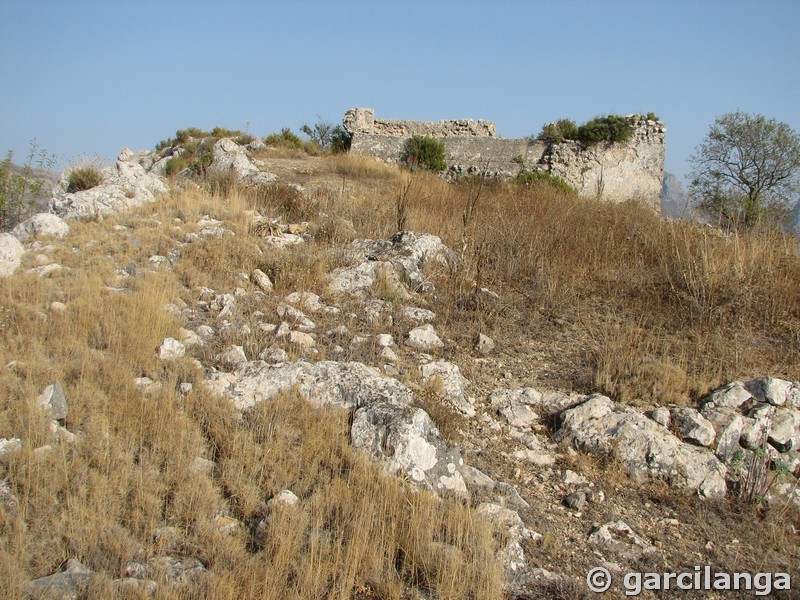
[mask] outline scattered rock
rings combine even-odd
[[[586,503],[586,495],[583,491],[579,491],[570,494],[564,497],[562,501],[564,505],[573,510],[579,512],[582,510]]]
[[[495,348],[495,344],[492,338],[481,333],[477,333],[475,337],[474,342],[474,347],[477,352],[484,355],[490,354]]]
[[[460,471],[464,480],[468,486],[481,488],[494,489],[495,485],[495,481],[490,477],[478,469],[466,464],[461,466]]]
[[[442,348],[444,345],[441,339],[439,338],[431,324],[427,323],[411,330],[405,342],[406,345],[424,352],[430,352],[435,349]]]
[[[95,574],[78,561],[70,558],[66,563],[63,571],[39,578],[28,583],[25,591],[30,597],[43,600],[57,598],[61,600],[76,600],[83,595]]]
[[[161,359],[166,361],[175,360],[185,356],[186,350],[185,346],[179,341],[173,338],[168,337],[163,340],[159,349],[159,355]]]
[[[293,506],[298,504],[300,500],[291,490],[285,489],[279,492],[267,502],[268,507],[274,507],[281,504]]]
[[[270,294],[274,291],[274,286],[271,280],[266,273],[259,269],[255,269],[251,276],[252,282],[261,289],[265,293]]]
[[[614,522],[609,522],[593,530],[589,536],[589,543],[603,548],[631,563],[642,558],[642,556],[655,553],[657,549],[645,540],[634,533],[630,526],[622,520]]]
[[[61,382],[57,382],[47,386],[39,398],[39,406],[44,410],[49,410],[53,419],[58,420],[62,420],[66,419],[68,412],[68,405]]]
[[[226,366],[226,367],[235,369],[247,362],[247,358],[242,346],[233,345],[226,348],[221,354],[217,356],[217,361],[222,365]]]

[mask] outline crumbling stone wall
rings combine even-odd
[[[389,120],[375,119],[374,110],[367,108],[356,108],[346,111],[343,121],[345,128],[351,133],[368,134],[395,137],[410,137],[414,135],[421,135],[439,138],[446,137],[492,137],[496,135],[494,122],[483,120],[475,121],[471,119],[447,120],[432,122],[405,120]]]
[[[482,172],[497,176],[514,177],[522,170],[548,172],[565,180],[583,196],[619,202],[635,199],[660,210],[664,165],[666,128],[662,122],[633,114],[630,119],[635,132],[629,141],[620,143],[601,143],[588,148],[576,141],[568,140],[556,145],[529,139],[506,139],[496,137],[494,123],[486,121],[461,120],[435,122],[376,120],[372,109],[349,109],[342,123],[352,136],[351,151],[376,157],[388,162],[399,163],[407,140],[413,135],[425,135],[440,139],[445,143],[446,161],[453,175]]]

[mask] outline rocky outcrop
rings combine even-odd
[[[66,219],[77,218],[104,217],[119,211],[154,201],[157,195],[167,193],[167,187],[160,176],[151,171],[156,154],[146,151],[135,153],[125,148],[120,154],[115,164],[101,170],[103,183],[93,188],[72,193],[68,191],[68,173],[64,174],[54,189],[50,207],[51,212]]]
[[[355,266],[337,268],[328,275],[328,288],[332,294],[360,294],[380,282],[386,289],[387,293],[398,295],[402,299],[406,298],[410,292],[433,292],[433,285],[425,276],[424,269],[428,267],[447,267],[455,264],[457,259],[455,253],[444,245],[439,237],[428,234],[405,231],[394,234],[389,240],[377,240],[363,239],[353,241],[347,250]]]
[[[255,163],[248,155],[244,148],[231,139],[223,138],[214,143],[213,150],[213,160],[208,169],[209,174],[224,175],[233,173],[239,181],[251,185],[258,185],[270,183],[277,179],[275,175],[261,171]]]
[[[613,454],[625,468],[631,477],[639,480],[649,477],[663,479],[678,488],[705,496],[725,496],[727,489],[725,477],[727,468],[708,450],[683,442],[664,428],[634,409],[620,405],[601,395],[593,395],[577,406],[562,412],[561,425],[556,435],[557,440],[568,440],[576,447],[592,453],[603,454]]]
[[[382,463],[387,472],[402,472],[420,486],[438,493],[451,493],[461,496],[466,495],[466,486],[459,469],[464,464],[457,450],[449,448],[441,438],[438,429],[425,411],[414,406],[415,398],[411,391],[397,380],[387,377],[361,363],[323,361],[315,363],[300,362],[271,365],[259,361],[248,363],[234,373],[213,372],[207,379],[207,385],[217,393],[230,398],[239,410],[247,410],[258,404],[294,390],[314,405],[337,407],[352,411],[351,443]]]

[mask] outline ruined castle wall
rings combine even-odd
[[[515,177],[521,170],[548,172],[565,180],[584,197],[597,197],[612,201],[638,200],[659,211],[662,189],[665,149],[665,126],[659,121],[652,121],[640,116],[633,117],[634,136],[627,143],[602,143],[586,148],[576,141],[552,144],[524,139],[507,139],[494,137],[494,125],[490,124],[492,135],[475,134],[476,129],[465,135],[455,135],[456,127],[449,125],[460,121],[428,123],[413,121],[377,121],[371,109],[355,109],[345,114],[344,125],[352,135],[351,151],[376,157],[388,162],[399,163],[407,140],[414,134],[440,138],[445,146],[445,160],[454,174],[484,172],[497,176]],[[438,127],[443,123],[449,133],[438,135],[423,132],[443,131]],[[463,121],[474,124],[487,122]]]
[[[346,112],[343,121],[345,127],[349,132],[396,137],[410,137],[414,135],[419,135],[439,138],[456,136],[463,137],[492,137],[496,135],[494,122],[483,120],[475,121],[471,119],[443,120],[435,122],[404,120],[375,119],[374,109],[357,108]]]

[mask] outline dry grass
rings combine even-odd
[[[17,598],[26,580],[51,573],[71,557],[100,572],[94,596],[107,596],[127,561],[146,561],[170,552],[199,557],[209,569],[208,578],[192,587],[163,584],[158,597],[203,598],[403,598],[409,585],[429,590],[440,598],[500,598],[501,594],[491,529],[466,506],[439,501],[381,473],[349,449],[346,414],[313,410],[292,395],[268,402],[241,420],[228,404],[205,393],[190,357],[167,365],[157,358],[158,343],[185,323],[162,308],[165,304],[197,299],[196,285],[230,293],[242,283],[235,276],[259,267],[273,277],[278,297],[293,291],[325,292],[325,273],[344,263],[335,249],[357,237],[388,237],[402,220],[408,229],[438,234],[461,258],[456,269],[428,268],[438,293],[427,300],[437,314],[437,332],[454,341],[443,354],[465,351],[478,329],[512,349],[535,340],[549,363],[560,365],[570,385],[587,392],[598,388],[625,402],[686,404],[723,381],[767,374],[800,380],[800,268],[795,241],[771,231],[727,237],[691,224],[664,221],[636,204],[611,205],[565,196],[543,186],[529,188],[472,180],[453,185],[424,173],[411,174],[357,157],[335,156],[318,159],[336,184],[297,194],[283,185],[248,191],[224,181],[206,191],[179,190],[142,210],[101,221],[77,224],[51,256],[68,269],[45,280],[23,273],[0,281],[0,437],[23,437],[23,451],[0,460],[0,474],[20,501],[18,512],[0,511],[0,597]],[[78,444],[54,442],[35,400],[45,386],[61,380],[71,404],[66,428],[80,434]],[[254,213],[288,222],[311,221],[316,240],[296,248],[276,251],[251,229]],[[152,272],[147,263],[152,254],[168,255],[205,214],[223,220],[232,233],[183,246],[175,269]],[[459,427],[431,389],[421,395],[449,437]],[[267,508],[266,500],[286,487],[302,498],[299,507]],[[168,525],[179,531],[175,549],[154,540],[155,529]],[[244,344],[250,356],[264,344],[256,334],[223,340]],[[242,525],[232,534],[220,532],[218,517],[232,517]],[[217,462],[211,474],[192,469],[198,456]],[[143,394],[132,382],[143,375],[160,383]],[[483,286],[499,293],[499,301],[475,293]],[[273,311],[275,298],[246,310]],[[177,392],[182,382],[197,384],[188,397]],[[65,315],[48,309],[53,301],[67,303]],[[791,541],[770,537],[765,543],[781,548]],[[396,300],[385,286],[373,295]],[[391,331],[399,340],[404,330],[396,323]],[[525,369],[537,368],[525,355]],[[120,276],[122,266],[136,275]]]
[[[442,598],[499,598],[502,582],[494,560],[493,528],[460,503],[438,500],[388,475],[349,448],[347,414],[313,409],[293,396],[276,399],[241,419],[229,403],[206,394],[190,357],[168,364],[157,358],[158,345],[165,336],[177,337],[181,321],[162,308],[191,292],[183,286],[209,285],[222,292],[235,287],[235,273],[266,265],[261,240],[248,233],[254,197],[234,189],[216,197],[200,191],[181,191],[140,211],[102,222],[80,223],[52,256],[71,269],[48,279],[22,273],[0,281],[0,325],[4,342],[0,347],[0,436],[23,438],[23,450],[0,460],[0,473],[18,499],[18,509],[0,511],[0,598],[18,598],[25,581],[55,572],[67,558],[76,558],[100,574],[87,593],[94,597],[112,597],[112,579],[123,576],[128,561],[144,562],[168,554],[199,557],[209,570],[201,582],[184,585],[162,582],[158,598],[349,598],[368,593],[381,598],[404,598],[409,587],[429,589]],[[279,290],[318,289],[326,265],[314,266],[329,248],[312,249],[269,252],[270,261],[279,255],[286,274],[275,279]],[[79,436],[76,444],[54,441],[36,399],[45,386],[57,380],[62,382],[71,406],[65,427]],[[206,214],[223,220],[233,233],[187,245],[174,271],[147,269],[151,254],[166,254]],[[265,501],[287,487],[302,498],[299,507],[267,509]],[[155,540],[155,531],[168,525],[178,532],[173,544]],[[220,531],[220,517],[234,518],[241,524],[233,534]],[[198,456],[216,461],[212,474],[195,469]],[[133,382],[144,375],[158,383],[143,393]],[[183,397],[177,390],[184,381],[196,384],[194,393]],[[48,309],[53,300],[67,303],[65,315]],[[119,278],[120,266],[130,266],[134,276]],[[119,223],[131,229],[111,231]]]

